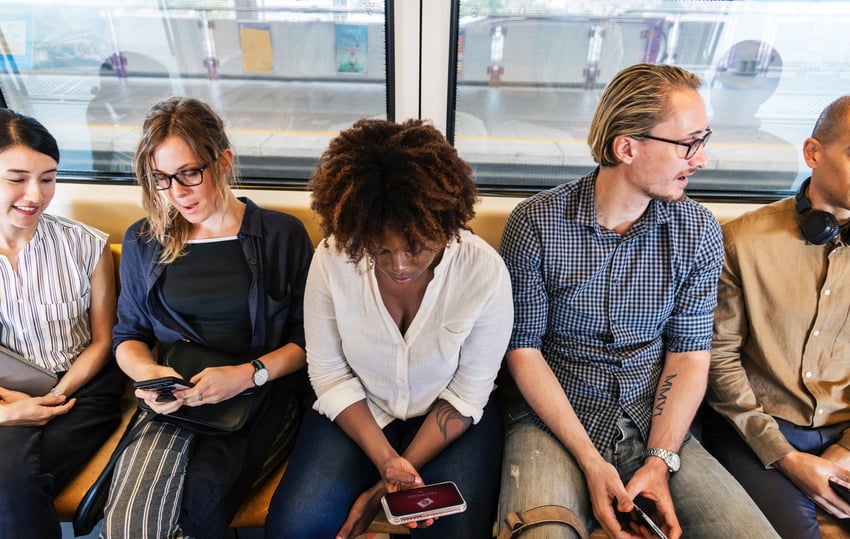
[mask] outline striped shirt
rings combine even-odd
[[[682,352],[710,349],[718,277],[724,256],[719,224],[708,210],[689,199],[671,203],[653,200],[641,218],[623,236],[598,225],[593,202],[596,170],[580,180],[538,194],[518,205],[509,217],[500,248],[511,276],[516,317],[509,349],[530,348],[539,349],[557,377],[594,444],[600,451],[609,447],[617,437],[617,420],[624,415],[631,418],[648,438],[654,394],[659,381],[665,351]],[[541,420],[532,412],[534,420],[545,429]]]
[[[45,214],[40,217],[34,237],[19,253],[17,274],[5,255],[0,258],[0,342],[41,366],[55,372],[65,372],[90,342],[91,338],[89,311],[91,299],[90,279],[106,245],[107,234],[70,219]]]

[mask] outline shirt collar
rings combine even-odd
[[[259,207],[251,200],[246,197],[236,197],[242,202],[246,204],[246,208],[238,234],[242,236],[248,235],[253,236],[262,236],[263,234],[262,217],[261,212],[257,211]]]
[[[594,171],[577,181],[578,195],[578,206],[575,210],[575,220],[579,223],[595,229],[599,226],[597,222],[594,201],[595,189],[599,166]],[[669,205],[679,202],[664,202],[656,199],[652,199],[643,215],[631,228],[628,235],[643,232],[670,221],[671,217]]]

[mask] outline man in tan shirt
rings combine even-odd
[[[816,503],[839,518],[850,518],[850,506],[830,487],[829,477],[850,482],[850,254],[850,95],[838,99],[825,108],[803,148],[804,157],[812,172],[796,196],[763,207],[727,223],[723,228],[726,257],[719,285],[710,373],[709,404],[734,427],[737,434],[722,421],[706,432],[705,443],[743,485],[783,537],[796,539],[819,538]]]

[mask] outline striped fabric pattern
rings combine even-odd
[[[167,539],[176,539],[184,537],[179,522],[181,504],[173,501],[181,500],[186,470],[190,458],[192,445],[196,435],[188,430],[166,422],[153,420],[147,423],[136,438],[123,452],[116,465],[106,506],[100,538]]]
[[[65,372],[91,340],[89,313],[91,298],[90,279],[106,245],[107,235],[99,230],[66,218],[44,214],[40,218],[35,234],[19,255],[16,273],[7,257],[0,256],[0,342],[41,366],[55,372]]]

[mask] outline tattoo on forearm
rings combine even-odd
[[[667,401],[667,394],[672,388],[672,380],[678,375],[672,374],[666,377],[662,383],[658,395],[654,409],[653,417],[658,416],[662,414]]]
[[[435,421],[443,436],[444,440],[448,439],[449,435],[448,428],[449,422],[453,420],[458,420],[462,422],[462,428],[464,428],[471,422],[471,418],[466,417],[461,414],[451,405],[448,402],[440,400],[435,406]]]

